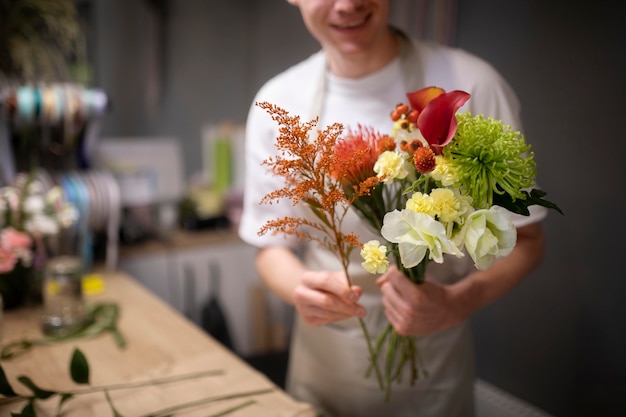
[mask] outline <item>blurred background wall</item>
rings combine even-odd
[[[551,214],[544,224],[547,241],[546,259],[541,267],[512,292],[474,317],[479,376],[557,416],[626,416],[626,275],[620,258],[624,255],[626,176],[622,94],[626,94],[625,3],[605,0],[591,2],[558,0],[459,0],[450,42],[490,61],[509,81],[522,100],[525,138],[533,145],[539,168],[539,182],[567,215]],[[90,0],[80,2],[83,13],[91,23],[88,32],[95,84],[108,92],[113,108],[104,121],[102,136],[174,136],[182,143],[187,177],[202,170],[201,139],[203,126],[228,121],[243,123],[257,88],[272,75],[314,52],[318,47],[305,30],[297,10],[283,0],[169,1]],[[421,33],[409,14],[419,1],[394,0],[394,21],[411,33]]]

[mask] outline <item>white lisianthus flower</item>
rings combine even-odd
[[[447,237],[445,228],[440,222],[435,220],[429,215],[409,210],[395,210],[385,215],[381,232],[382,236],[390,242],[397,243],[403,267],[411,268],[419,264],[429,250],[429,258],[438,263],[443,263],[443,253],[453,254],[458,257],[464,256],[457,246]]]
[[[493,206],[489,209],[477,210],[469,215],[461,232],[463,236],[464,246],[478,269],[485,270],[491,266],[496,258],[501,258],[510,254],[516,243],[517,233],[509,214],[505,209],[498,206]]]
[[[366,271],[372,274],[381,274],[387,271],[389,265],[389,261],[387,258],[387,250],[386,246],[382,245],[376,240],[371,240],[364,244],[360,252],[361,257],[365,260],[361,264]]]
[[[385,176],[384,183],[390,183],[395,179],[405,179],[409,173],[406,164],[405,158],[400,154],[393,151],[386,151],[380,154],[374,166],[374,172],[376,172],[378,177],[382,177]]]

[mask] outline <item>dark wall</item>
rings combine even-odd
[[[625,222],[622,214],[625,203],[626,176],[622,97],[626,93],[625,2],[596,1],[592,2],[547,0],[472,0],[461,2],[457,44],[491,61],[511,83],[522,101],[525,136],[534,148],[539,168],[539,182],[565,211],[565,216],[551,214],[544,224],[547,241],[546,258],[542,266],[517,289],[475,316],[474,323],[480,376],[560,416],[626,416],[626,279],[623,267]]]

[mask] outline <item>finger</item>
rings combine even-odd
[[[381,286],[385,283],[389,281],[387,274],[385,274],[376,279],[376,284],[380,286]]]
[[[402,293],[410,290],[413,284],[403,273],[394,266],[394,267],[389,270],[387,274],[385,274],[385,282],[389,282],[393,287],[397,289],[398,292]]]
[[[315,326],[319,326],[324,325],[337,320],[337,316],[329,311],[310,305],[297,306],[298,312],[303,319],[307,324]]]
[[[400,271],[396,265],[391,265],[387,271],[387,272],[380,276],[376,281],[376,283],[381,287],[384,283],[389,282],[395,277],[395,278],[404,277],[404,274]]]
[[[355,302],[359,297],[353,292],[343,274],[326,272],[308,272],[302,275],[302,284],[315,289],[333,294],[343,299],[348,302]]]
[[[396,311],[397,310],[385,308],[385,314],[389,322],[400,335],[409,335],[409,329],[406,324],[406,320]]]
[[[400,315],[400,310],[398,306],[402,301],[401,297],[397,293],[394,287],[391,284],[387,283],[381,286],[381,291],[383,295],[382,301],[385,308],[387,310],[394,313],[394,317]]]
[[[318,326],[346,319],[355,315],[358,317],[363,317],[366,313],[364,308],[360,305],[356,305],[356,312],[353,314],[345,314],[340,312],[329,310],[310,304],[300,304],[296,306],[298,312],[307,324]]]
[[[309,306],[325,311],[331,314],[335,314],[334,318],[341,316],[342,319],[350,316],[362,314],[363,307],[358,304],[351,302],[347,302],[333,294],[311,288],[304,286],[298,286],[294,292],[294,303],[298,306],[304,307]]]
[[[401,294],[406,294],[406,291],[403,291],[403,282],[407,280],[402,273],[393,267],[384,275],[379,284],[384,297],[389,299],[394,305],[397,305],[404,302],[404,298]]]

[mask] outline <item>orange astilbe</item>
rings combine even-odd
[[[273,174],[284,178],[284,186],[264,196],[260,204],[270,204],[282,198],[290,199],[293,205],[305,203],[315,215],[319,222],[302,218],[286,217],[269,221],[259,230],[259,236],[269,232],[276,234],[281,233],[315,241],[335,253],[347,268],[349,255],[354,248],[363,246],[357,234],[341,232],[341,225],[349,209],[350,205],[360,194],[359,190],[349,197],[345,194],[344,189],[337,175],[330,175],[345,164],[347,160],[340,160],[335,151],[339,138],[344,130],[340,123],[331,124],[322,131],[318,131],[316,138],[312,141],[310,134],[317,123],[317,119],[302,123],[299,116],[291,116],[283,109],[271,103],[261,102],[256,105],[266,110],[279,125],[279,134],[275,144],[278,154],[263,161]],[[314,230],[322,233],[310,233]]]
[[[346,164],[353,159],[339,157],[335,151],[339,138],[343,131],[343,125],[337,123],[329,125],[322,131],[318,131],[315,140],[309,135],[317,123],[317,119],[302,123],[299,116],[290,116],[286,110],[265,101],[255,104],[266,110],[279,125],[279,133],[275,145],[279,153],[263,161],[273,174],[284,178],[284,186],[264,196],[260,204],[270,204],[282,198],[290,199],[294,206],[303,203],[312,211],[317,221],[288,216],[268,221],[257,233],[261,235],[268,233],[294,235],[301,239],[308,239],[318,243],[335,255],[341,264],[349,286],[353,286],[348,271],[350,254],[354,248],[362,247],[359,236],[353,233],[342,233],[342,223],[351,205],[361,194],[361,187],[357,187],[349,198],[345,192],[340,177],[336,174],[337,170],[345,171]],[[373,358],[374,351],[369,334],[361,318],[359,322],[364,333],[368,348]],[[379,384],[382,388],[382,377],[376,364],[375,369]]]

